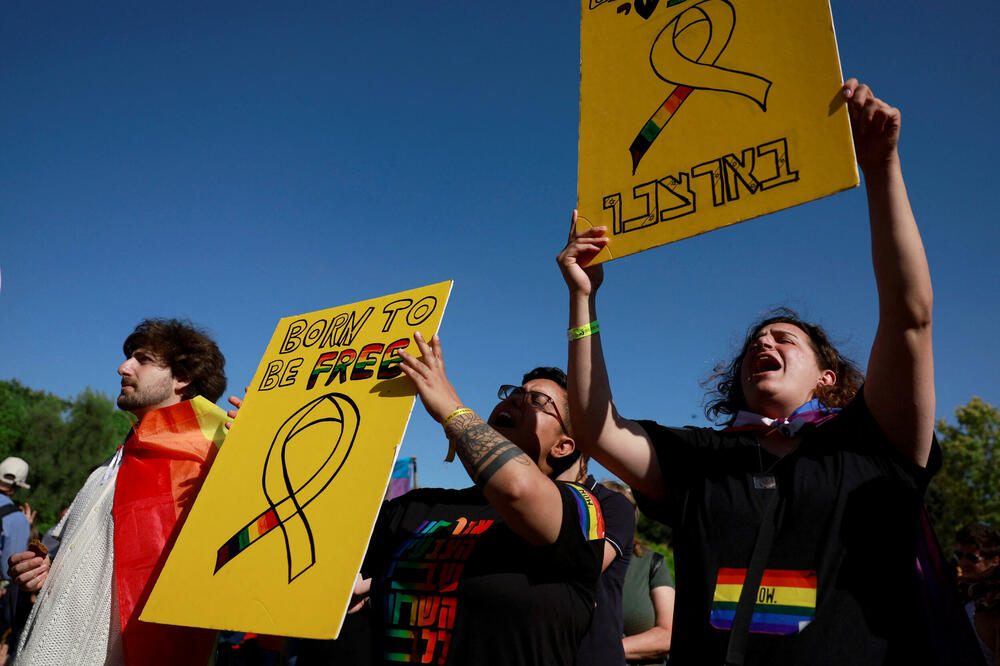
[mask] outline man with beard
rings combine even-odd
[[[55,562],[37,548],[10,556],[10,575],[22,590],[38,593],[38,600],[20,637],[16,664],[206,664],[214,645],[214,632],[140,622],[138,618],[161,566],[160,555],[171,546],[224,437],[225,412],[213,404],[225,390],[224,358],[213,340],[190,324],[176,320],[151,319],[141,322],[123,344],[125,360],[118,369],[122,384],[117,406],[138,418],[126,440],[116,453],[92,472],[53,533],[62,542]]]

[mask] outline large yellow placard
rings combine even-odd
[[[579,227],[606,225],[612,241],[595,262],[623,256],[838,192],[858,184],[848,116],[840,95],[842,79],[828,0],[771,1],[755,0],[583,0],[581,32],[581,108],[578,187]]]
[[[419,331],[428,339],[437,332],[452,285],[449,281],[377,299],[280,320],[232,428],[198,496],[140,617],[145,621],[310,638],[332,638],[338,634],[415,398],[415,388],[399,367],[398,349],[414,351],[413,332]]]

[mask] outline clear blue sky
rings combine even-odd
[[[69,398],[87,387],[116,395],[122,338],[145,316],[184,316],[213,331],[227,358],[231,392],[248,383],[278,319],[449,279],[456,280],[441,332],[451,379],[468,405],[487,413],[500,383],[516,383],[523,371],[539,364],[565,365],[566,297],[554,258],[564,241],[576,194],[580,11],[576,2],[492,3],[33,2],[10,0],[0,18],[0,376]],[[993,3],[977,0],[955,9],[931,2],[850,2],[833,4],[843,70],[870,83],[877,94],[904,111],[901,155],[934,278],[938,414],[945,417],[975,394],[998,404],[1000,233],[991,195],[996,192],[998,19]],[[673,424],[702,423],[700,380],[739,340],[751,318],[776,305],[788,304],[824,324],[850,354],[865,363],[877,320],[863,190],[854,191],[610,263],[600,301],[602,331],[617,402],[624,414]],[[419,458],[421,485],[467,486],[461,465],[442,463],[447,446],[439,428],[417,405],[402,452]]]

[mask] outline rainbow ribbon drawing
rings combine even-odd
[[[632,174],[636,172],[639,163],[657,137],[682,104],[694,90],[712,90],[743,95],[756,102],[766,112],[766,99],[772,81],[750,73],[724,68],[715,64],[729,43],[735,24],[735,11],[729,0],[702,0],[692,5],[682,7],[655,38],[650,51],[650,63],[656,76],[675,87],[642,127],[629,148],[632,161]],[[686,30],[702,22],[707,22],[704,43],[696,57],[692,58],[681,51],[678,41]],[[687,0],[669,0],[667,7],[679,5]],[[689,42],[684,50],[692,50]]]
[[[314,536],[304,509],[328,487],[344,465],[353,446],[360,424],[360,412],[351,398],[341,393],[331,393],[314,399],[299,409],[282,424],[273,438],[264,463],[262,474],[262,488],[268,507],[243,526],[217,550],[215,573],[263,537],[278,528],[284,536],[289,584],[316,563]]]

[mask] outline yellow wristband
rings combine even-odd
[[[449,423],[456,417],[466,414],[473,413],[472,409],[462,407],[455,410],[446,417],[442,423],[442,427],[446,428]],[[453,462],[456,453],[454,443],[450,438],[449,441],[449,448],[444,462]]]
[[[446,417],[442,423],[442,426],[446,428],[451,421],[455,418],[462,415],[466,414],[473,413],[473,409],[465,408],[464,407],[455,410]]]
[[[598,321],[596,320],[580,327],[570,328],[567,331],[567,338],[572,341],[594,334],[600,331],[600,327]]]

